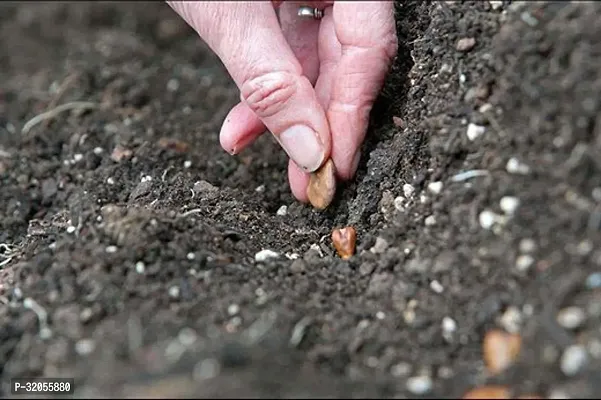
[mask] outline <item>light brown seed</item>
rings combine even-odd
[[[507,387],[501,386],[492,385],[490,386],[485,386],[476,388],[471,390],[462,397],[464,399],[510,399],[510,392]]]
[[[516,334],[511,334],[498,330],[492,330],[486,334],[483,343],[483,358],[490,373],[496,374],[501,372],[509,367],[515,360],[520,352],[521,344],[521,337]]]
[[[333,199],[336,189],[335,167],[332,160],[328,159],[320,169],[311,174],[309,184],[307,188],[307,195],[310,202],[316,209],[322,210],[328,207]]]
[[[349,226],[344,228],[334,229],[332,233],[332,241],[335,248],[338,254],[342,259],[346,260],[353,256],[355,252],[356,240],[356,230],[351,226]]]

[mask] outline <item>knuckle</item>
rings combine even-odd
[[[241,97],[255,114],[260,118],[265,118],[270,117],[282,111],[296,91],[296,81],[292,73],[279,71],[277,72],[271,72],[247,79],[241,87]]]

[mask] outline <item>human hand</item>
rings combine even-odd
[[[329,157],[334,161],[337,179],[348,180],[354,176],[360,157],[360,148],[365,136],[371,110],[397,51],[397,40],[392,1],[345,2],[341,1],[269,1],[235,2],[167,1],[170,6],[193,28],[222,61],[241,92],[241,102],[230,111],[221,129],[220,140],[222,147],[231,154],[237,154],[267,130],[271,132],[289,156],[288,177],[293,195],[301,202],[308,202],[306,191],[310,173],[316,171]],[[303,5],[324,9],[323,18],[319,20],[302,18],[297,15],[298,8]],[[276,11],[279,7],[279,22]]]

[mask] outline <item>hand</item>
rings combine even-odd
[[[241,102],[232,109],[226,118],[220,133],[220,143],[230,154],[237,154],[267,130],[271,132],[290,158],[288,174],[292,192],[299,201],[307,202],[306,188],[309,180],[308,173],[316,171],[330,156],[335,164],[337,177],[346,181],[354,176],[360,157],[360,147],[364,139],[372,106],[382,86],[390,65],[397,52],[397,40],[392,1],[345,2],[321,1],[296,2],[296,1],[215,2],[167,1],[169,5],[193,28],[222,61],[241,92]],[[322,20],[307,19],[297,16],[297,10],[302,4],[325,10]],[[279,22],[275,11],[279,7]]]

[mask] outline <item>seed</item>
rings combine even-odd
[[[341,258],[345,260],[349,259],[353,255],[355,251],[356,239],[356,231],[353,227],[349,226],[344,228],[335,229],[332,233],[332,238],[333,244],[338,254]]]
[[[311,174],[309,184],[307,188],[307,195],[310,202],[314,207],[320,210],[327,208],[333,199],[336,189],[335,168],[332,160],[328,159],[324,165],[317,171]]]
[[[488,369],[491,373],[496,374],[506,369],[512,364],[519,354],[521,345],[521,338],[519,335],[506,333],[498,330],[494,330],[487,333],[484,339],[483,348],[483,352],[484,360]]]
[[[501,386],[492,385],[490,386],[485,386],[473,389],[467,393],[461,398],[465,399],[510,399],[510,394],[509,390],[505,387]]]

